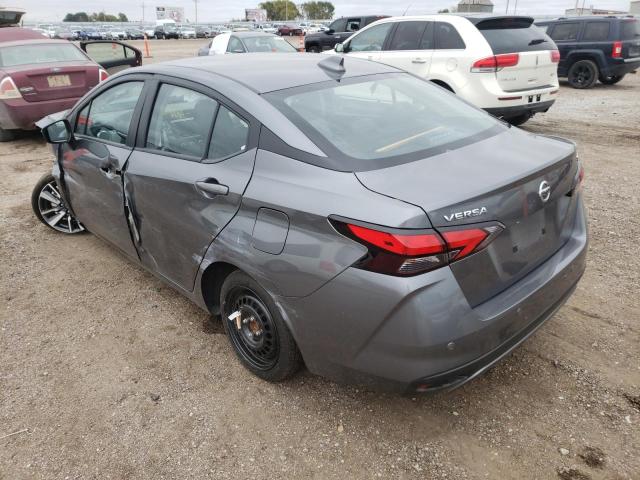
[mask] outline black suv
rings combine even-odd
[[[173,25],[157,25],[154,31],[154,35],[156,39],[180,39],[180,33],[177,28]]]
[[[567,78],[570,85],[575,88],[589,88],[594,86],[598,80],[607,85],[618,83],[627,73],[633,72],[640,67],[640,21],[632,17],[613,17],[581,16],[583,17],[560,18],[556,20],[535,22],[537,26],[544,29],[557,45],[561,56],[558,68],[558,76]]]
[[[342,43],[357,31],[374,22],[383,18],[387,18],[389,16],[379,16],[343,17],[335,20],[330,25],[327,30],[305,36],[305,50],[308,52],[320,52],[324,50],[329,50],[334,48],[337,43]]]

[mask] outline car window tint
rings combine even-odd
[[[345,18],[340,18],[342,19],[337,19],[337,20],[330,24],[329,28],[335,31],[336,32],[342,32],[346,31],[346,27],[347,19]]]
[[[636,20],[625,20],[620,23],[620,40],[632,40],[640,38],[640,21]]]
[[[465,49],[465,45],[464,42],[453,25],[443,22],[435,22],[435,49]]]
[[[419,48],[423,50],[430,50],[434,49],[434,22],[428,22],[422,36]]]
[[[214,127],[208,158],[218,160],[245,151],[247,147],[247,142],[249,130],[249,124],[233,112],[223,106],[220,106]]]
[[[505,18],[490,19],[479,22],[476,26],[487,41],[495,55],[516,52],[543,51],[555,48],[551,39],[538,27],[532,24],[531,19],[507,17]]]
[[[53,44],[39,44],[39,43],[6,47],[0,48],[0,67],[8,67],[32,64],[74,61],[86,61],[87,57],[73,44],[60,44],[51,42]]]
[[[359,18],[355,18],[351,19],[348,19],[347,22],[346,31],[354,32],[359,30],[360,29],[360,25],[361,19]]]
[[[164,84],[160,89],[153,108],[145,147],[158,150],[201,158],[203,158],[207,148],[210,132],[217,106],[217,102],[202,94],[185,88],[172,85]]]
[[[380,51],[385,41],[387,35],[393,24],[391,23],[385,23],[380,25],[372,26],[358,35],[354,36],[348,43],[348,51],[358,52],[361,51]]]
[[[551,31],[550,36],[553,40],[558,41],[576,40],[578,32],[579,25],[576,21],[575,23],[566,23],[556,24]]]
[[[609,35],[610,23],[608,22],[587,22],[584,29],[583,38],[584,41],[602,41],[607,40]]]
[[[137,81],[119,84],[96,96],[91,102],[85,128],[85,135],[116,143],[125,144],[127,139],[131,119],[143,87],[143,82]]]
[[[90,106],[88,103],[79,113],[76,120],[75,133],[84,135],[86,132],[86,127],[88,122],[88,118]]]
[[[244,53],[245,51],[244,47],[242,43],[237,37],[233,36],[229,37],[229,42],[227,48],[227,52],[232,53]]]
[[[410,21],[406,22],[399,22],[389,44],[388,50],[415,50],[419,49],[422,36],[426,26],[426,22],[419,22]]]

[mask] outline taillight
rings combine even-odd
[[[375,272],[399,276],[410,276],[436,269],[475,253],[485,248],[504,228],[498,225],[447,228],[439,232],[435,230],[413,230],[373,228],[335,221],[331,222],[340,233],[366,246],[368,250],[368,254],[353,266]]]
[[[109,77],[109,74],[103,69],[99,69],[99,82],[101,82],[105,80]]]
[[[613,43],[612,54],[612,58],[622,58],[622,42],[620,41],[616,41]]]
[[[15,84],[11,77],[8,76],[0,81],[0,99],[3,100],[22,98],[22,95]]]
[[[552,50],[550,53],[552,63],[559,63],[560,59],[560,52],[557,50]]]
[[[504,54],[488,57],[478,60],[472,65],[471,72],[496,72],[505,67],[516,66],[519,62],[519,53],[510,53],[508,54]]]

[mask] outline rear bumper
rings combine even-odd
[[[521,105],[496,108],[485,108],[486,111],[494,116],[502,118],[509,118],[519,116],[523,114],[528,114],[531,116],[536,113],[545,112],[554,104],[555,100],[547,100],[549,101],[538,102],[534,102]]]
[[[625,59],[624,60],[620,59],[617,63],[613,64],[610,63],[600,70],[602,75],[607,76],[613,76],[611,75],[619,76],[627,74],[632,72],[640,68],[640,59],[638,56],[637,58]]]
[[[60,99],[55,100],[36,102],[28,102],[23,99],[4,100],[0,100],[0,127],[7,130],[15,129],[30,130],[36,128],[35,122],[48,115],[71,108],[78,101],[80,97],[76,98]]]
[[[375,389],[402,392],[428,391],[456,387],[480,374],[515,348],[546,321],[568,299],[586,268],[587,232],[586,218],[581,199],[577,197],[578,204],[572,235],[559,251],[522,279],[494,297],[474,307],[470,306],[450,268],[443,268],[415,277],[397,278],[349,268],[314,293],[304,298],[278,298],[277,302],[296,339],[309,370],[339,382],[360,384]]]

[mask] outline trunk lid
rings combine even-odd
[[[361,182],[370,190],[420,206],[426,212],[435,229],[477,223],[498,222],[504,226],[504,231],[484,250],[450,265],[471,306],[478,305],[516,282],[551,256],[567,241],[573,227],[576,205],[575,197],[571,195],[578,169],[574,145],[570,142],[532,135],[513,128],[508,131],[471,145],[433,157],[384,169],[355,173]],[[550,188],[549,198],[544,202],[540,195],[543,182]]]
[[[54,66],[50,65],[46,66],[25,65],[15,67],[3,68],[3,71],[11,77],[20,91],[25,101],[34,102],[80,97],[98,83],[98,66],[89,60],[85,62],[70,62],[58,63]]]
[[[548,87],[553,85],[554,80],[557,68],[557,64],[552,62],[551,57],[551,50],[539,51],[519,52],[519,60],[517,65],[510,67],[506,67],[496,72],[496,78],[501,89],[506,92],[514,92],[538,88]]]

